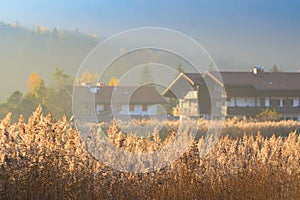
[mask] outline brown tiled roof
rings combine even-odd
[[[254,87],[258,91],[300,91],[300,73],[284,72],[264,72],[260,75],[255,75],[251,72],[220,72],[223,82],[225,86],[247,86]],[[196,84],[202,84],[204,83],[203,79],[200,74],[189,73],[185,74]],[[211,73],[213,76],[214,74],[212,71]]]
[[[264,72],[260,75],[255,75],[251,72],[221,72],[221,75],[223,79],[225,86],[228,85],[233,86],[237,85],[238,86],[242,86],[246,85],[249,86],[253,86],[256,90],[261,91],[270,91],[268,90],[277,91],[300,91],[300,73],[274,72],[275,73],[268,72]]]
[[[78,86],[75,90],[78,96],[81,100],[78,101],[83,102],[89,102],[94,97],[96,103],[110,104],[113,97],[116,103],[135,104],[163,104],[167,103],[166,101],[159,93],[155,88],[151,87],[141,86],[143,87],[118,86],[114,87],[115,86],[101,86],[95,87],[91,90],[98,91],[95,93],[91,93],[90,88],[86,87]]]

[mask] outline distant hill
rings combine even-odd
[[[39,74],[41,78],[45,80],[47,85],[54,80],[53,74],[58,67],[64,70],[64,72],[75,76],[82,62],[87,55],[99,42],[96,37],[85,35],[77,31],[72,31],[55,29],[48,29],[42,26],[37,26],[33,29],[24,28],[16,24],[8,24],[0,21],[0,62],[1,72],[0,87],[1,91],[0,99],[0,103],[5,101],[9,95],[16,90],[21,90],[21,92],[26,92],[26,85],[29,75],[33,72]],[[134,66],[155,61],[159,63],[165,63],[170,64],[176,67],[179,63],[185,66],[187,64],[173,56],[162,52],[157,52],[150,50],[145,50],[138,52],[134,52],[119,59],[111,65],[109,70],[106,71],[104,81],[107,83],[112,76],[120,77]],[[140,77],[140,74],[135,75]]]
[[[48,29],[42,26],[37,26],[32,30],[20,26],[16,24],[8,24],[0,21],[0,65],[1,69],[0,78],[0,102],[5,101],[8,96],[14,91],[18,89],[22,91],[26,91],[26,85],[29,75],[33,72],[37,73],[48,83],[54,79],[52,75],[54,72],[56,67],[62,68],[65,72],[74,76],[81,63],[85,57],[98,43],[98,39],[95,37],[83,34],[77,31],[60,30],[55,28],[53,29]]]

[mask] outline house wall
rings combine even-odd
[[[255,97],[236,97],[236,102],[237,106],[242,107],[247,107],[247,106],[251,107],[255,107]]]
[[[225,102],[227,102],[227,106],[230,107],[234,107],[235,105],[235,100],[236,102],[236,106],[241,107],[247,107],[247,106],[251,107],[255,107],[255,97],[236,97],[236,100],[235,97],[231,97],[230,99]],[[257,103],[259,100],[260,99],[257,99]]]
[[[255,107],[255,97],[236,97],[236,106],[243,107],[249,106],[250,107]],[[256,106],[259,107],[261,106],[261,98],[264,98],[265,100],[265,107],[269,107],[270,105],[270,101],[269,97],[257,97],[256,100]],[[294,98],[288,97],[288,99],[293,99],[293,104],[290,106],[298,107],[296,106],[300,106],[299,102],[300,100],[300,98],[298,97],[292,97]],[[235,97],[231,97],[230,99],[226,101],[228,107],[234,107],[235,105]],[[280,100],[280,105],[278,106],[284,106],[283,103],[283,101],[287,98],[285,97],[271,97],[271,99],[276,99]]]
[[[271,101],[272,100],[276,99],[274,100],[280,100],[280,105],[278,106],[282,107],[283,105],[283,99],[284,99],[286,98],[278,97],[271,97]],[[268,100],[270,99],[268,98],[267,98]]]
[[[125,115],[129,115],[128,111],[129,113],[129,106],[127,105],[121,105],[121,109],[119,113],[118,111],[118,114]]]
[[[262,107],[260,106],[268,107],[270,104],[269,97],[256,97],[256,102],[257,100],[256,104],[257,102],[257,107]],[[261,100],[264,99],[264,103],[265,104],[261,105]]]
[[[120,107],[120,111],[117,113],[120,115],[138,115],[142,116],[149,115],[156,115],[157,113],[157,105],[147,105],[147,111],[143,111],[142,109],[142,105],[134,105],[134,110],[132,111],[129,110],[129,105],[121,105]],[[97,114],[98,114],[105,109],[103,104],[98,104],[97,106],[96,104],[96,108]]]
[[[101,112],[102,111],[104,111],[104,105],[102,104],[100,104],[96,106],[96,110],[97,114]]]
[[[235,101],[234,97],[232,97],[228,100],[230,101],[225,101],[227,102],[227,106],[230,107],[234,107],[235,105]]]
[[[198,94],[199,99],[198,100],[199,110],[200,114],[206,114],[210,115],[211,111],[211,100],[210,95],[208,89],[206,85],[201,84],[199,87]]]
[[[158,112],[158,105],[148,105],[147,108],[148,112],[147,110],[148,114],[149,115],[157,115],[158,114],[157,110]]]
[[[293,102],[294,100],[293,105],[294,106],[296,107],[299,106],[300,101],[299,103],[300,100],[300,97],[296,98],[293,98]]]
[[[134,105],[134,111],[129,111],[130,115],[142,115],[140,116],[148,115],[149,106],[147,106],[147,111],[142,111],[142,105]]]
[[[189,116],[197,116],[199,115],[198,110],[198,106],[197,91],[189,91],[184,98],[185,99],[179,99],[179,113],[177,113],[178,115]]]
[[[265,106],[268,107],[270,106],[270,99],[269,98],[265,98]]]
[[[197,99],[197,91],[189,91],[184,98],[185,99]]]
[[[181,108],[180,109],[181,115],[192,116],[196,116],[200,115],[198,113],[198,103],[197,99],[184,99],[186,100],[182,100]]]

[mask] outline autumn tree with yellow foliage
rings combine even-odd
[[[39,97],[41,92],[45,86],[44,82],[37,73],[33,72],[35,73],[33,73],[29,76],[27,84],[29,92],[33,94],[37,97]]]
[[[97,81],[98,81],[99,75],[98,73],[88,72],[88,70],[85,70],[82,74],[80,78],[76,81],[78,84],[83,83],[88,83],[96,85]]]
[[[6,102],[0,105],[0,119],[6,116],[8,112],[12,112],[12,121],[18,121],[19,115],[23,115],[24,119],[27,119],[36,108],[36,107],[40,105],[46,113],[51,112],[52,116],[57,119],[62,117],[64,115],[69,118],[72,114],[72,96],[70,86],[73,81],[71,75],[65,74],[63,70],[57,68],[54,74],[57,86],[53,87],[47,86],[44,81],[37,73],[33,73],[28,77],[27,84],[28,91],[24,95],[20,91],[16,91],[11,95],[10,95]]]
[[[110,86],[117,86],[119,83],[119,81],[114,75],[110,80],[108,84]]]

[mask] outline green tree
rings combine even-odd
[[[45,106],[52,114],[53,118],[58,119],[65,115],[70,118],[72,114],[72,95],[71,91],[74,78],[64,72],[62,69],[56,68],[56,70],[54,74],[55,79],[57,83],[57,88],[48,88],[48,89],[45,95],[46,99],[45,102]]]
[[[41,81],[39,83],[34,89],[31,93],[34,95],[35,95],[36,98],[42,102],[43,101],[45,96],[47,92],[47,89],[49,88],[46,88],[44,80],[41,79]]]
[[[80,78],[77,80],[75,81],[80,84],[81,83],[88,83],[96,85],[97,81],[98,81],[99,75],[96,73],[90,72],[87,70],[85,70],[82,74]]]
[[[37,97],[32,93],[29,93],[25,94],[22,100],[22,101],[16,109],[14,113],[13,112],[12,120],[16,122],[21,114],[23,115],[25,120],[29,119],[28,118],[37,107],[40,103]]]
[[[72,116],[72,97],[63,89],[56,91],[53,89],[49,88],[46,95],[44,105],[47,112],[50,111],[54,119],[58,119],[62,117],[64,114],[68,118]]]
[[[280,68],[278,67],[276,66],[278,65],[273,65],[270,70],[270,72],[281,72]]]
[[[143,70],[140,77],[139,84],[144,85],[151,85],[151,82],[153,82],[152,72],[151,71],[148,67],[147,65],[143,67]]]
[[[211,62],[208,67],[208,72],[212,72],[215,71],[214,66],[215,65]]]
[[[27,84],[29,91],[24,95],[19,91],[15,91],[10,95],[5,103],[0,105],[0,118],[4,118],[8,112],[12,112],[12,121],[16,122],[21,114],[23,115],[25,120],[28,120],[28,118],[37,107],[37,106],[41,105],[44,113],[51,112],[53,117],[56,119],[58,119],[65,115],[68,117],[72,117],[72,103],[71,84],[73,81],[72,77],[64,72],[63,70],[57,68],[54,74],[55,79],[57,84],[53,87],[46,86],[44,80],[41,79],[37,73],[33,73],[29,76]]]
[[[38,87],[41,83],[42,79],[40,77],[37,73],[33,72],[33,74],[32,72],[28,78],[27,85],[29,92],[32,92],[33,93],[37,86]]]
[[[179,74],[184,72],[184,70],[182,64],[181,63],[177,66],[176,70],[177,70]]]
[[[5,118],[6,115],[10,112],[11,112],[9,107],[8,107],[7,103],[3,103],[5,104],[0,104],[0,121],[4,118]]]
[[[257,114],[255,118],[256,120],[261,122],[268,121],[278,121],[280,117],[280,116],[275,110],[267,109],[261,112],[262,113]]]
[[[16,109],[22,101],[23,95],[20,91],[18,91],[18,90],[14,92],[8,97],[7,102],[7,106],[12,109]]]
[[[74,82],[74,78],[70,75],[65,73],[62,69],[56,68],[56,70],[54,74],[55,79],[57,84],[58,90],[63,90],[71,97],[72,97],[71,90],[71,86],[72,86]]]
[[[62,69],[58,68],[56,68],[56,70],[54,74],[55,79],[58,85],[59,89],[61,89],[65,88],[66,85],[71,85],[73,83],[73,79],[70,75],[65,73]]]

